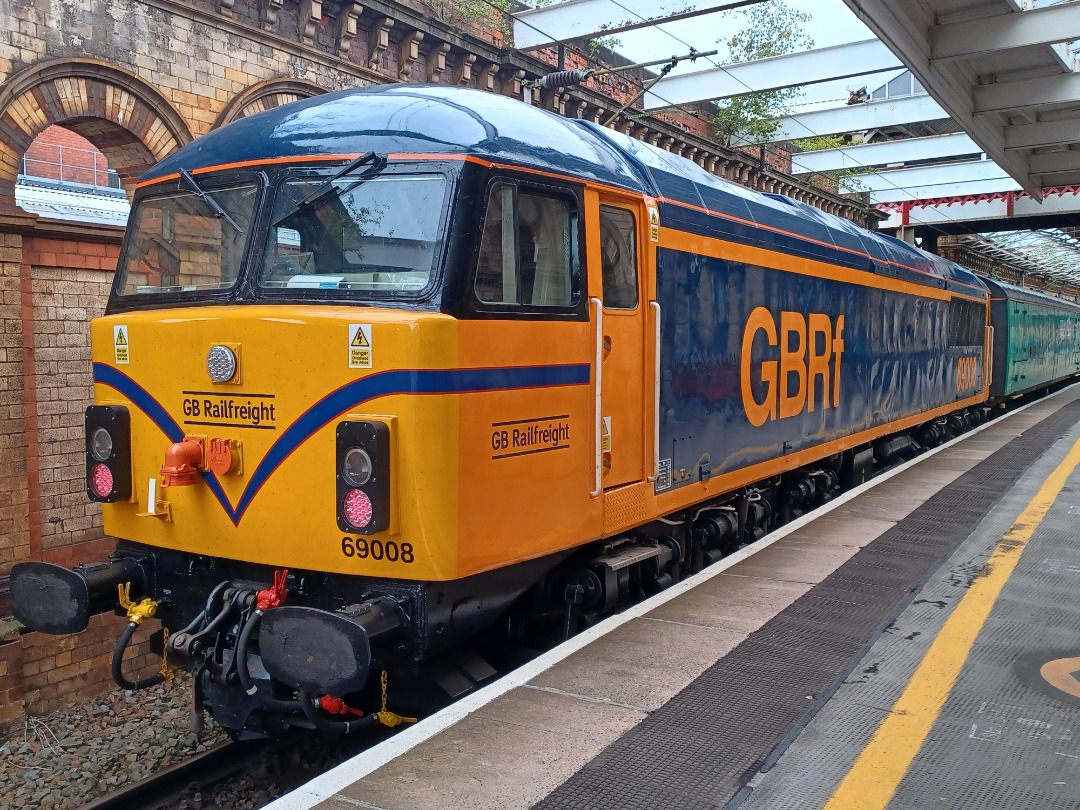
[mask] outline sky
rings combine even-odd
[[[615,35],[619,42],[614,49],[634,61],[647,61],[688,53],[691,47],[701,52],[717,49],[721,51],[717,58],[725,56],[723,41],[745,25],[745,16],[734,12],[710,14]],[[841,0],[786,0],[791,8],[809,13],[812,18],[802,26],[817,48],[874,38],[873,34],[855,16]],[[812,104],[826,99],[847,98],[847,88],[867,87],[871,91],[896,75],[900,71],[892,71],[878,76],[861,76],[804,88],[801,104]],[[682,62],[671,75],[703,70],[712,66],[709,62],[699,58],[696,62]]]

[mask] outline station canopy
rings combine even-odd
[[[969,248],[1028,266],[1039,275],[1080,285],[1080,68],[1080,0],[787,0],[787,5],[812,16],[805,26],[816,43],[810,49],[753,61],[726,63],[721,56],[684,63],[650,86],[642,101],[646,112],[798,86],[803,97],[781,121],[772,139],[788,141],[842,134],[844,145],[795,153],[792,160],[793,173],[830,173],[841,178],[841,192],[861,192],[890,215],[886,227],[960,235]],[[617,38],[614,49],[635,62],[669,54],[713,50],[746,23],[729,12],[776,0],[569,0],[514,14],[515,46],[523,50],[582,39]]]

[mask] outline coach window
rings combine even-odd
[[[603,303],[606,308],[625,309],[636,309],[638,301],[636,245],[635,237],[636,231],[634,214],[628,210],[606,206],[600,206],[601,261],[603,281]]]
[[[511,183],[498,183],[491,187],[486,208],[474,289],[477,299],[485,304],[527,307],[569,307],[575,303],[574,285],[576,256],[576,208],[570,198],[528,190]]]

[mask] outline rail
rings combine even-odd
[[[139,781],[123,786],[82,806],[77,810],[152,810],[169,805],[180,799],[193,783],[200,787],[207,787],[245,769],[255,761],[267,748],[268,741],[251,741],[226,743],[194,756],[185,761],[165,768]]]

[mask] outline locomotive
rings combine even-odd
[[[131,681],[122,672],[123,649],[143,616],[161,618],[168,657],[192,668],[197,703],[235,736],[279,734],[292,725],[335,733],[406,720],[386,707],[389,683],[397,709],[416,712],[489,679],[491,638],[527,646],[566,637],[637,598],[661,590],[899,460],[983,421],[994,402],[1077,374],[1080,307],[982,280],[958,265],[781,196],[757,193],[716,178],[694,163],[589,122],[569,120],[504,97],[460,88],[392,84],[330,93],[242,119],[194,141],[151,169],[139,182],[106,314],[91,324],[95,399],[85,416],[87,491],[118,544],[110,558],[73,568],[23,561],[10,573],[13,609],[28,629],[54,633],[78,632],[94,612],[122,605],[130,620],[112,663],[117,683],[135,689],[160,677]],[[1031,332],[1025,353],[1010,352],[1010,328]]]

